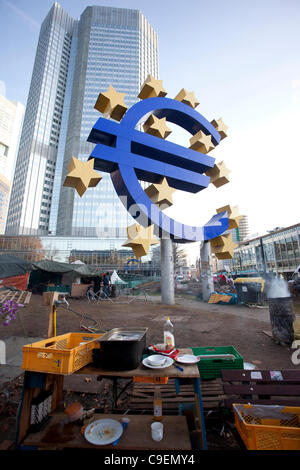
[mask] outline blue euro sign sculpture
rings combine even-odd
[[[118,195],[128,211],[137,222],[145,227],[154,224],[154,233],[159,237],[167,236],[179,243],[209,240],[218,236],[225,232],[229,225],[227,211],[215,215],[203,226],[198,227],[183,224],[169,217],[153,203],[140,185],[139,180],[158,184],[165,176],[169,185],[173,188],[189,192],[196,193],[206,188],[211,179],[203,173],[214,167],[215,158],[137,130],[138,126],[152,114],[159,118],[163,118],[183,128],[194,136],[200,129],[206,134],[211,134],[214,146],[218,145],[221,139],[220,135],[210,122],[188,105],[174,99],[157,97],[146,99],[135,104],[127,111],[120,123],[100,117],[92,129],[87,141],[97,144],[88,159],[95,158],[94,169],[110,173],[113,184]]]

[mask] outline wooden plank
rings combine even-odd
[[[134,403],[134,402],[130,404],[129,410],[143,413],[147,412],[148,413],[153,414],[153,404],[147,403]],[[168,403],[168,402],[163,404],[163,413],[178,414],[179,410],[178,404],[177,406],[176,403]],[[203,399],[203,409],[208,410],[215,409],[213,408],[218,408],[220,405],[220,401],[213,400],[209,402]],[[183,406],[187,405],[189,403],[184,403]],[[192,400],[190,403],[193,404]]]
[[[18,444],[23,440],[27,433],[30,426],[31,403],[33,398],[37,397],[42,390],[44,390],[38,387],[31,388],[25,388],[24,395],[20,417],[20,424],[18,438]],[[52,406],[51,408],[53,412],[62,401],[63,393],[63,384],[64,376],[55,374],[47,374],[47,377],[45,390],[47,390],[52,389]],[[28,371],[27,374],[31,374]]]
[[[17,295],[19,291],[15,291],[12,296],[9,300],[14,300]]]
[[[180,390],[179,394],[176,394],[174,379],[170,379],[168,385],[161,386],[161,393],[163,405],[163,411],[173,411],[174,413],[178,413],[180,403],[182,405],[190,404],[194,405],[195,401],[194,387],[193,384],[189,385],[180,385]],[[130,399],[128,406],[129,409],[144,411],[152,411],[155,385],[151,384],[134,384]],[[224,393],[221,379],[219,378],[205,384],[205,387],[202,387],[203,383],[201,381],[201,388],[203,407],[206,409],[216,408],[221,404],[223,404]]]
[[[30,300],[31,300],[32,292],[27,292],[26,298],[25,299],[24,304],[29,304]]]
[[[17,303],[21,303],[21,298],[23,297],[24,293],[24,291],[21,291],[20,295],[16,301]]]
[[[230,381],[234,381],[249,382],[247,381],[256,382],[261,382],[266,381],[271,382],[282,383],[282,381],[272,380],[270,374],[271,370],[253,370],[255,371],[247,370],[234,370],[230,369],[226,370],[224,368],[221,372],[223,382]],[[288,370],[280,370],[284,382],[300,382],[300,370],[286,369]],[[262,374],[262,379],[252,378],[251,375],[253,372]]]
[[[238,397],[232,397],[228,398],[225,398],[224,402],[224,406],[227,408],[231,408],[233,404],[240,404],[247,403],[261,405],[275,405],[290,406],[294,406],[299,407],[300,405],[300,399],[290,398],[289,399],[285,398],[268,399],[264,399],[252,398],[246,399]]]
[[[182,397],[168,398],[168,403],[185,403],[194,402],[194,396],[192,397]],[[153,398],[146,397],[148,398],[140,399],[138,398],[133,401],[136,403],[151,403],[153,407]],[[161,406],[164,406],[165,400],[164,402],[164,397],[162,397],[163,405]],[[128,406],[129,406],[130,409],[130,403]]]
[[[6,301],[4,300],[8,300],[9,295],[10,297],[11,291],[9,291],[6,293],[7,294],[3,296],[1,300],[2,303]]]
[[[267,385],[263,384],[241,384],[237,385],[229,384],[224,383],[224,393],[232,395],[269,395],[276,396],[274,395],[285,396],[296,396],[300,395],[300,385],[277,385],[278,381],[274,384]]]
[[[223,370],[222,373],[223,386],[226,396],[224,400],[224,407],[231,408],[233,403],[247,403],[267,405],[276,404],[286,406],[300,406],[300,370],[280,370],[283,380],[275,380],[271,378],[271,370],[257,370],[253,371],[245,370]],[[257,374],[261,374],[261,378],[256,378]],[[255,378],[253,378],[253,372],[255,372]]]
[[[273,336],[272,331],[270,331],[262,330],[263,333],[269,337],[273,338]]]
[[[65,417],[65,413],[53,413],[50,423],[39,433],[32,433],[24,440],[23,445],[36,446],[40,448],[44,448],[56,446],[58,448],[80,448],[104,450],[110,449],[113,450],[191,450],[191,445],[186,417],[182,416],[163,416],[164,436],[162,440],[158,442],[152,440],[150,426],[153,421],[153,417],[145,415],[128,415],[130,422],[116,447],[112,445],[104,446],[95,446],[89,443],[80,432],[80,428],[74,423],[62,424]],[[94,414],[93,421],[105,418],[109,418],[121,421],[122,415],[112,414]]]

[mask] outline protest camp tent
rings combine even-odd
[[[33,269],[31,263],[9,254],[0,255],[0,287],[12,287],[25,291],[27,288],[30,273]]]
[[[121,279],[118,275],[116,270],[114,270],[111,276],[111,284],[126,284],[126,282]]]
[[[47,284],[50,280],[54,285],[64,284],[69,285],[74,282],[79,278],[89,278],[99,276],[101,272],[100,269],[96,269],[89,265],[78,263],[65,263],[52,260],[44,260],[32,263],[34,270],[31,274],[30,281],[30,288],[42,284]],[[68,279],[68,282],[63,282]]]

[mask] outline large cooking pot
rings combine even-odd
[[[93,362],[95,366],[105,369],[118,371],[125,370],[132,370],[137,368],[142,359],[143,354],[146,349],[146,335],[148,328],[117,328],[111,330],[103,335],[97,340],[100,344],[100,349],[93,349]]]

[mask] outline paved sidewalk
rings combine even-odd
[[[13,380],[24,372],[21,368],[23,354],[22,351],[22,346],[24,345],[33,343],[41,340],[45,338],[27,337],[21,337],[11,336],[13,337],[6,338],[2,340],[5,344],[5,363],[0,365],[0,384]]]

